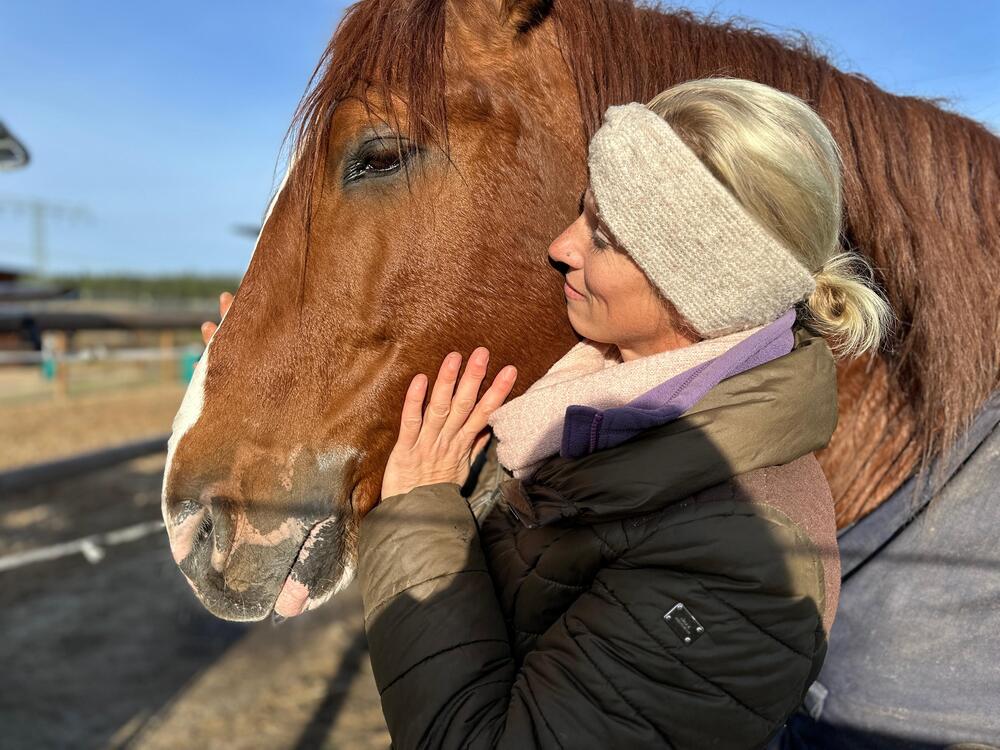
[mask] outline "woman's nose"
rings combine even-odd
[[[563,263],[573,268],[578,268],[582,266],[583,254],[580,247],[580,239],[576,230],[577,221],[573,223],[551,243],[548,250],[548,255],[552,260]]]

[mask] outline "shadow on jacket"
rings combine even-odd
[[[813,452],[827,443],[837,422],[833,356],[822,339],[798,328],[793,352],[723,381],[679,419],[644,431],[618,446],[575,459],[552,457],[527,481],[514,480],[496,462],[494,444],[473,488],[438,482],[386,499],[362,521],[359,570],[373,669],[394,746],[436,748],[753,748],[763,746],[782,726],[820,670],[840,587],[832,497]]]

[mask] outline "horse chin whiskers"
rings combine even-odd
[[[353,582],[356,575],[356,563],[345,563],[341,577],[335,585],[330,595],[331,596],[336,595],[346,588]]]
[[[192,583],[192,589],[205,608],[215,616],[228,621],[239,622],[251,622],[265,619],[270,611],[270,607],[261,602],[247,602],[243,594],[233,590],[206,590]]]
[[[332,584],[327,592],[314,596],[310,596],[305,606],[303,611],[307,611],[315,609],[321,606],[348,587],[354,580],[356,573],[356,563],[353,561],[345,560],[341,562],[342,567],[340,577],[335,581],[331,578],[323,578],[317,579],[316,583]]]

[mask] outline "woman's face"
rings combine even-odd
[[[624,361],[695,343],[699,338],[685,323],[672,305],[665,303],[630,256],[618,246],[609,229],[598,219],[593,196],[588,188],[581,197],[580,216],[551,243],[547,253],[565,276],[564,291],[570,323],[579,335],[596,342],[616,344]]]

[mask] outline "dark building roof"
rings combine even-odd
[[[26,148],[6,127],[1,121],[0,124],[0,171],[12,170],[27,165],[30,160],[30,156]]]

